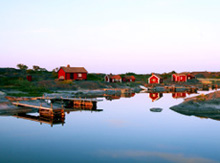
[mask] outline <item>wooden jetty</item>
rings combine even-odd
[[[37,101],[21,101],[19,102],[12,102],[12,104],[17,106],[20,107],[33,108],[37,109],[39,113],[41,116],[52,117],[59,116],[64,117],[65,115],[64,110],[63,108],[52,104],[53,103],[49,104],[45,103],[41,103]]]
[[[91,101],[95,102],[104,101],[102,99],[90,98],[73,98],[66,96],[67,97],[59,96],[52,96],[54,97],[46,96],[47,97],[44,96],[42,97],[37,97],[37,99],[44,100],[58,100],[62,101],[60,100],[66,101],[64,100],[73,101],[77,100],[86,101]]]
[[[64,114],[63,110],[61,109],[67,108],[71,108],[81,110],[93,110],[97,109],[97,102],[103,100],[94,99],[76,98],[70,98],[64,97],[66,98],[47,97],[40,97],[39,100],[27,101],[22,101],[12,102],[13,105],[21,107],[34,108],[38,110],[41,115],[49,115],[56,116],[54,115]],[[50,103],[43,102],[40,100],[47,100]]]
[[[49,107],[44,104],[43,105],[41,104],[39,105],[35,103],[36,104],[31,104],[25,103],[21,101],[22,102],[12,102],[12,104],[16,106],[23,107],[31,108],[40,109],[53,110],[53,106],[51,103],[50,107]]]

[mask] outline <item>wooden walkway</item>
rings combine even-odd
[[[48,97],[37,97],[37,99],[46,100],[61,100],[76,101],[80,101],[78,100],[83,101],[90,101],[95,102],[104,101],[101,99],[91,98],[85,99],[87,98],[76,98],[62,97],[63,96],[59,97],[54,96],[56,97],[50,97],[46,96]]]
[[[53,110],[53,106],[51,103],[50,107],[46,106],[44,105],[46,104],[41,105],[43,104],[38,105],[37,102],[35,105],[31,104],[29,104],[21,102],[12,102],[13,105],[23,107],[33,108],[40,109]]]

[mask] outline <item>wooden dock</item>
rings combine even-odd
[[[27,101],[22,101],[12,102],[13,105],[20,107],[33,108],[39,110],[39,113],[43,115],[44,114],[48,115],[59,114],[59,112],[62,112],[62,109],[67,108],[71,108],[81,110],[93,110],[97,109],[97,102],[98,100],[85,99],[77,98],[71,99],[67,98],[61,99],[53,99],[55,98],[51,99],[50,103],[43,102],[39,100]]]
[[[61,107],[55,105],[55,107],[51,102],[51,104],[36,102],[38,101],[21,101],[19,102],[12,102],[13,105],[20,107],[32,108],[37,109],[41,117],[42,116],[49,117],[53,117],[58,116],[63,117],[65,116],[64,109]]]
[[[12,104],[16,106],[23,107],[31,108],[40,109],[53,110],[53,106],[51,103],[50,107],[41,104],[39,105],[35,104],[35,105],[22,102],[12,102]]]
[[[37,97],[37,99],[42,100],[61,100],[59,101],[63,100],[66,101],[64,100],[73,101],[79,101],[77,100],[84,101],[88,101],[97,102],[104,101],[102,99],[90,98],[78,98],[64,97],[60,96],[56,97],[57,96],[52,97],[46,96],[47,97],[42,96],[44,97]]]

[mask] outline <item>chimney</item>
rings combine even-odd
[[[70,66],[68,63],[67,67],[69,68]]]

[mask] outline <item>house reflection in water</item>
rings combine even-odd
[[[153,93],[149,93],[149,96],[151,100],[152,98],[152,102],[159,100],[162,96],[163,98],[163,93],[159,93],[155,92]]]
[[[105,97],[107,99],[105,100],[113,101],[111,100],[116,100],[121,98],[121,95],[109,95]]]
[[[172,93],[172,97],[176,99],[181,98],[185,98],[186,96],[186,92],[174,92],[176,93]]]
[[[79,105],[75,104],[73,107],[69,107],[64,109],[65,113],[66,111],[68,115],[70,112],[77,111],[84,111],[99,112],[104,110],[102,109],[97,109],[97,105],[96,104],[94,105],[95,104],[91,105],[87,104],[88,105]]]
[[[120,99],[121,97],[124,98],[130,98],[135,96],[135,93],[122,93],[124,94],[116,95],[107,95],[105,96],[106,100],[111,100],[109,101]]]

